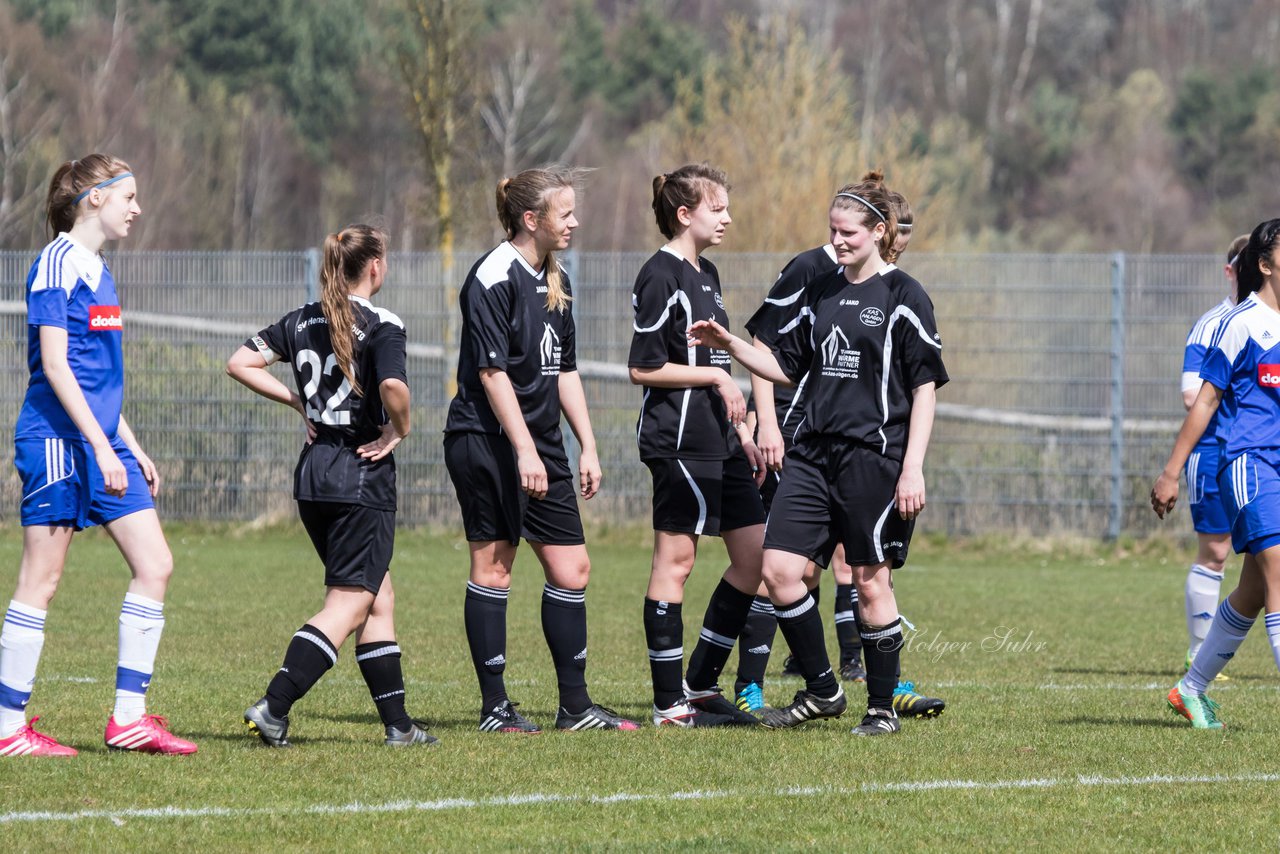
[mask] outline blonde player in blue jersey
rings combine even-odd
[[[25,715],[44,641],[47,610],[56,591],[74,533],[90,526],[103,525],[125,558],[132,575],[120,613],[115,705],[103,735],[108,748],[167,754],[194,754],[197,745],[169,733],[164,717],[147,714],[145,701],[164,624],[163,600],[174,563],[152,502],[160,487],[160,476],[121,414],[124,380],[121,311],[112,275],[99,254],[107,241],[126,238],[140,213],[135,179],[127,163],[108,155],[96,154],[63,163],[52,177],[47,199],[47,219],[54,238],[32,266],[27,282],[29,386],[15,429],[15,463],[22,480],[23,551],[16,589],[0,631],[0,756],[74,756],[77,751],[32,728]]]
[[[1188,641],[1184,669],[1188,669],[1204,640],[1217,607],[1225,562],[1230,550],[1230,524],[1217,485],[1218,460],[1217,416],[1214,415],[1187,461],[1184,474],[1187,483],[1189,507],[1198,542],[1197,555],[1186,577],[1184,598]],[[1212,339],[1221,321],[1235,306],[1236,275],[1235,262],[1247,243],[1250,235],[1244,234],[1234,239],[1228,249],[1224,272],[1229,285],[1228,295],[1198,319],[1187,336],[1182,370],[1181,391],[1184,408],[1189,410],[1194,402],[1201,385],[1200,371]],[[1218,680],[1227,680],[1226,674],[1218,674]]]
[[[1222,729],[1217,703],[1206,696],[1205,690],[1233,655],[1264,608],[1268,638],[1280,667],[1280,218],[1258,224],[1236,262],[1238,305],[1223,318],[1213,336],[1199,373],[1203,382],[1181,428],[1166,465],[1151,490],[1151,506],[1162,519],[1177,503],[1180,473],[1211,420],[1217,415],[1220,458],[1218,481],[1230,524],[1233,549],[1244,556],[1239,583],[1218,608],[1207,634],[1187,673],[1168,693],[1167,704],[1196,728]]]

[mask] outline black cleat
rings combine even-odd
[[[264,697],[244,711],[243,718],[250,731],[255,734],[267,745],[274,748],[286,748],[292,746],[287,739],[289,723],[287,715],[277,718],[270,713],[268,706],[267,699]]]
[[[482,711],[479,728],[483,732],[491,732],[537,734],[541,732],[541,728],[516,711],[517,704],[512,702],[508,699],[486,713]]]
[[[838,688],[837,693],[829,698],[821,698],[803,689],[796,693],[792,703],[782,708],[766,708],[760,721],[764,726],[772,729],[789,728],[811,720],[823,718],[839,718],[847,708],[847,701],[842,688]]]
[[[636,722],[623,718],[611,709],[593,704],[581,713],[571,714],[561,707],[558,712],[555,725],[558,730],[579,731],[594,729],[625,730],[638,730],[639,726]]]
[[[784,660],[781,675],[792,677],[804,677],[800,669],[799,664],[794,655],[788,654]]]
[[[426,722],[419,719],[412,719],[408,730],[403,731],[389,725],[385,729],[385,745],[391,747],[403,747],[420,744],[433,745],[438,743],[439,739],[428,732]]]
[[[896,733],[900,731],[900,722],[897,714],[891,709],[869,708],[861,723],[851,730],[852,734],[860,736],[872,736]]]
[[[858,659],[854,659],[840,664],[839,675],[841,680],[847,682],[854,682],[865,683],[867,678],[866,670]]]
[[[687,702],[698,712],[718,718],[727,718],[728,721],[718,725],[741,726],[758,726],[760,721],[758,717],[740,708],[724,696],[717,685],[705,690],[695,690],[690,688],[686,682],[683,687]]]

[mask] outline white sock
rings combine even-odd
[[[135,722],[146,713],[145,698],[154,668],[154,663],[164,626],[163,603],[132,593],[126,593],[119,618],[119,655],[116,683],[116,697],[113,715],[117,724],[124,725]]]
[[[1191,667],[1182,679],[1183,686],[1191,693],[1201,695],[1235,653],[1255,621],[1251,618],[1245,618],[1232,607],[1228,599],[1224,599],[1219,606],[1215,617],[1200,650],[1193,660]]]
[[[46,611],[11,600],[0,633],[0,738],[6,738],[14,734],[26,724],[25,708],[32,692],[38,663],[43,648]]]
[[[1185,583],[1185,603],[1186,621],[1189,639],[1188,653],[1191,658],[1195,657],[1205,639],[1217,608],[1223,574],[1199,564],[1192,564]]]
[[[1273,651],[1273,656],[1278,668],[1280,668],[1280,612],[1274,612],[1265,614],[1265,622],[1268,638]]]

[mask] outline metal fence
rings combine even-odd
[[[940,411],[926,465],[930,509],[921,517],[921,530],[954,533],[1142,535],[1158,525],[1146,502],[1147,490],[1166,457],[1182,414],[1178,382],[1184,338],[1192,322],[1226,293],[1220,260],[1214,256],[956,255],[910,253],[903,266],[924,284],[935,302],[951,382],[939,393]],[[255,397],[225,376],[222,364],[247,335],[315,295],[316,253],[112,252],[107,255],[124,304],[127,365],[126,416],[166,478],[159,508],[167,519],[244,520],[291,515],[291,471],[302,439],[294,414]],[[458,525],[457,509],[443,461],[441,432],[448,403],[457,332],[456,291],[477,253],[392,255],[389,282],[377,302],[401,315],[408,329],[416,433],[398,451],[402,523]],[[631,330],[630,285],[648,253],[568,253],[574,284],[579,356],[605,474],[605,490],[583,511],[589,520],[616,522],[648,520],[651,480],[637,457],[633,430],[641,393],[624,379]],[[0,425],[11,429],[23,396],[27,377],[24,281],[35,252],[0,252],[0,337],[5,353],[0,385]],[[721,274],[728,316],[738,325],[754,310],[788,257],[774,254],[713,255]],[[15,520],[20,485],[10,466],[0,479],[0,517]],[[1187,531],[1185,510],[1162,530]]]

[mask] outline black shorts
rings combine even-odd
[[[532,499],[522,490],[514,449],[505,437],[485,433],[448,433],[444,443],[446,464],[461,508],[466,539],[470,542],[506,541],[515,546],[522,537],[530,542],[548,545],[583,545],[585,540],[577,499],[576,482],[566,460],[541,457],[548,476],[548,494],[541,500]]]
[[[653,526],[656,531],[718,536],[723,532],[763,523],[765,519],[764,507],[745,455],[740,452],[724,460],[657,459],[644,460],[653,476]]]
[[[298,500],[300,518],[325,568],[325,586],[361,587],[376,595],[389,569],[394,547],[396,511],[371,508],[355,504]]]
[[[782,474],[782,472],[767,471],[765,478],[759,489],[763,507],[767,516],[771,509],[773,500],[778,488]]]
[[[774,499],[764,539],[764,548],[800,554],[824,566],[828,563],[838,541],[844,545],[847,563],[853,566],[880,564],[887,561],[894,570],[905,563],[915,520],[903,520],[896,511],[896,489],[902,462],[886,458],[872,450],[837,440],[817,438],[799,442],[786,457],[784,473]]]

